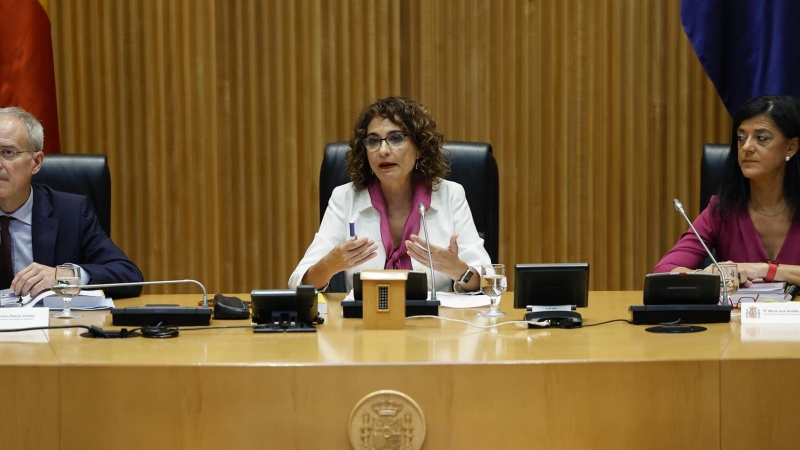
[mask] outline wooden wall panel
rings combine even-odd
[[[358,111],[377,97],[398,93],[415,98],[431,109],[447,139],[489,141],[494,147],[501,174],[501,263],[590,261],[593,289],[634,289],[686,226],[671,207],[672,198],[680,198],[692,214],[698,212],[700,148],[704,142],[726,141],[731,121],[698,62],[679,23],[679,1],[575,0],[492,1],[488,0],[336,0],[263,1],[253,0],[97,0],[50,0],[64,152],[108,153],[113,179],[113,238],[142,268],[148,280],[195,277],[212,292],[235,292],[282,287],[316,231],[319,167],[325,142],[348,139]],[[146,292],[191,292],[191,287],[175,286]]]

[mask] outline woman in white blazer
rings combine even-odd
[[[290,277],[289,287],[293,289],[300,284],[311,284],[322,291],[337,272],[346,271],[347,288],[352,290],[352,274],[367,269],[401,269],[426,271],[429,264],[418,204],[424,204],[437,291],[475,292],[480,286],[479,265],[492,263],[476,230],[462,185],[444,179],[450,169],[442,150],[443,137],[436,129],[436,123],[424,107],[408,98],[386,97],[368,106],[358,118],[346,157],[351,182],[334,189],[319,229],[301,261]]]

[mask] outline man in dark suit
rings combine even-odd
[[[53,286],[55,278],[55,266],[69,262],[81,266],[81,284],[98,284],[143,281],[142,273],[101,229],[87,197],[56,191],[46,186],[32,183],[32,176],[40,170],[44,157],[42,150],[44,136],[41,124],[31,115],[20,108],[0,108],[0,289],[10,288],[19,295],[34,294]],[[106,295],[116,298],[141,295],[141,286],[106,289]]]

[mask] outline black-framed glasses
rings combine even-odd
[[[0,151],[0,157],[8,161],[14,160],[19,154],[24,153],[35,153],[34,151],[30,151],[18,150],[14,148],[2,148]]]
[[[405,142],[408,135],[410,134],[400,131],[395,131],[389,133],[384,139],[373,135],[366,137],[363,141],[365,148],[369,151],[374,151],[380,148],[383,141],[386,141],[389,146],[394,149],[398,149],[402,147]]]

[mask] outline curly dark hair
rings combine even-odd
[[[376,177],[370,168],[366,149],[363,141],[367,135],[367,128],[371,121],[378,116],[388,119],[413,139],[419,151],[418,167],[412,171],[412,182],[422,181],[432,188],[451,171],[449,163],[443,152],[443,135],[436,130],[436,123],[426,108],[413,100],[402,97],[387,97],[378,100],[364,109],[358,117],[346,156],[348,174],[356,190],[361,191]]]
[[[782,95],[780,96],[763,96],[749,100],[738,109],[734,117],[731,136],[730,150],[724,166],[720,182],[718,213],[725,219],[730,218],[734,211],[746,209],[750,198],[750,185],[748,180],[743,174],[739,165],[738,156],[738,141],[737,132],[743,121],[761,115],[768,117],[788,140],[800,136],[800,101],[792,96]],[[793,157],[786,164],[783,188],[783,195],[791,209],[793,222],[800,222],[800,157]]]

